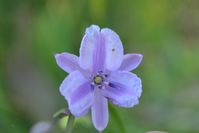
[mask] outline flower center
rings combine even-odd
[[[93,80],[95,81],[93,82],[97,85],[100,85],[103,81],[103,77],[99,75],[96,75]]]
[[[91,84],[94,89],[95,87],[99,89],[105,89],[109,84],[108,79],[107,81],[108,75],[109,74],[102,72],[104,71],[98,71],[95,75],[91,76]]]

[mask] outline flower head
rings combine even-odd
[[[142,91],[142,87],[141,80],[133,73],[129,72],[137,67],[141,62],[142,58],[142,54],[128,54],[124,55],[122,43],[119,37],[115,32],[110,29],[106,28],[100,29],[97,25],[92,25],[87,28],[84,36],[81,43],[80,52],[80,57],[67,53],[55,54],[57,65],[70,74],[65,78],[60,87],[60,91],[67,101],[69,106],[69,109],[74,116],[79,117],[85,115],[91,108],[92,120],[94,125],[97,130],[101,131],[107,127],[109,117],[108,110],[108,101],[109,99],[112,103],[122,107],[132,107],[137,104]]]

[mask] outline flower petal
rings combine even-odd
[[[84,36],[81,43],[80,51],[79,64],[83,69],[92,71],[93,61],[93,57],[98,36],[100,28],[99,27],[95,25],[91,25],[91,26],[87,28]]]
[[[141,95],[142,89],[141,80],[135,74],[125,71],[119,71],[111,74],[108,80],[109,80],[109,87],[108,87],[102,91],[103,95],[109,98],[115,104],[119,106],[126,107],[131,107],[139,103],[138,99]]]
[[[106,51],[104,36],[103,37],[101,33],[100,34],[99,32],[96,36],[95,49],[94,48],[93,59],[93,71],[91,72],[95,73],[99,71],[104,71],[105,59],[106,52],[105,49]]]
[[[115,32],[110,29],[106,28],[105,28],[101,30],[101,32],[104,38],[106,49],[106,57],[105,64],[106,69],[111,70],[113,71],[118,69],[120,67],[123,57],[123,48],[122,43],[119,37]]]
[[[142,54],[127,54],[125,55],[124,55],[122,63],[120,67],[120,70],[131,71],[138,67],[140,64],[142,60],[143,56]]]
[[[98,131],[101,131],[105,129],[108,123],[109,116],[108,111],[108,103],[106,98],[101,94],[101,90],[97,89],[95,89],[94,92],[94,102],[92,106],[92,120],[95,127]]]
[[[70,73],[76,70],[79,70],[80,68],[78,62],[78,57],[72,54],[67,53],[65,52],[66,53],[55,54],[56,61],[59,67],[61,68],[68,73]]]
[[[90,82],[85,79],[82,74],[78,71],[73,71],[75,72],[70,73],[68,77],[65,78],[60,87],[60,91],[61,93],[65,98],[68,101],[69,109],[74,116],[79,117],[86,114],[88,111],[88,110],[93,102],[93,91],[90,85]]]

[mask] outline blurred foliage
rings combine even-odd
[[[33,124],[42,120],[51,120],[54,112],[59,109],[67,106],[65,100],[58,92],[59,85],[67,74],[57,67],[53,54],[66,51],[78,55],[79,47],[85,28],[92,24],[96,24],[102,27],[109,27],[116,31],[119,35],[124,45],[125,51],[129,53],[135,52],[144,54],[144,59],[142,65],[134,71],[138,76],[142,78],[143,86],[143,94],[140,100],[140,104],[133,108],[129,109],[120,108],[113,105],[109,105],[110,117],[110,121],[105,133],[130,133],[134,132],[139,133],[155,130],[179,133],[195,133],[199,132],[198,122],[199,124],[199,63],[198,59],[199,55],[199,1],[195,0],[127,0],[120,1],[116,0],[29,0],[0,0],[0,132],[5,133],[25,133],[29,132]],[[96,132],[90,120],[90,115],[77,119],[74,132]]]

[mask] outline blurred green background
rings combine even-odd
[[[153,130],[166,131],[173,133],[199,133],[199,26],[199,0],[101,0],[0,0],[0,133],[28,133],[33,125],[40,121],[51,121],[53,113],[58,110],[67,106],[66,102],[60,94],[58,89],[61,82],[67,74],[56,65],[53,54],[66,51],[78,55],[80,43],[84,33],[85,28],[92,24],[96,24],[102,27],[109,27],[118,33],[123,43],[126,53],[140,53],[144,54],[144,59],[140,67],[133,71],[142,79],[143,85],[143,93],[140,100],[140,104],[130,109],[120,108],[110,104],[110,120],[107,128],[103,133],[142,133]],[[77,119],[74,129],[74,133],[97,133],[90,121],[90,114],[85,117]],[[63,123],[56,126],[55,133],[60,133]]]

